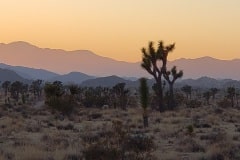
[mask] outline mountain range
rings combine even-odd
[[[84,87],[96,87],[100,86],[105,87],[112,87],[117,84],[120,83],[125,83],[127,87],[131,87],[138,88],[139,86],[139,81],[137,80],[131,80],[124,78],[116,76],[98,77],[91,76],[78,72],[71,72],[71,73],[63,75],[59,75],[54,77],[50,79],[45,79],[45,83],[46,81],[50,82],[58,80],[56,81],[61,81],[66,84],[73,84],[71,83],[79,84]],[[217,88],[226,88],[232,86],[237,87],[235,88],[240,88],[240,81],[229,79],[224,79],[218,80],[213,78],[205,77],[200,77],[202,78],[194,79],[186,79],[178,80],[175,85],[175,88],[180,88],[185,85],[189,85],[193,87],[194,88],[205,88],[205,89],[214,87]],[[9,69],[4,69],[0,68],[0,82],[9,81],[13,82],[14,81],[19,81],[30,84],[33,79],[29,79],[30,76],[25,72],[21,72],[17,73],[13,70]],[[23,71],[28,70],[32,73],[36,72],[36,74],[39,70],[37,68],[36,70],[31,68],[24,68]],[[150,87],[155,83],[153,79],[148,79],[148,83]],[[41,73],[44,74],[44,72],[49,75],[49,72],[41,69]],[[17,69],[14,67],[12,67],[12,69]],[[53,76],[55,75],[54,73]]]
[[[133,63],[129,62],[119,61],[109,58],[100,56],[90,51],[86,50],[67,51],[59,49],[40,48],[29,43],[19,41],[21,42],[13,42],[8,44],[0,43],[0,62],[5,64],[17,66],[24,66],[25,68],[18,67],[15,71],[19,73],[27,73],[32,78],[50,79],[63,74],[67,74],[71,72],[79,72],[98,77],[101,77],[115,75],[122,77],[136,77],[138,78],[143,76],[150,77],[149,74],[140,67],[140,62]],[[194,79],[204,76],[210,77],[218,79],[224,79],[228,78],[238,80],[240,79],[240,72],[236,71],[240,64],[240,59],[228,60],[222,60],[216,59],[209,57],[201,57],[203,58],[191,59],[185,59],[183,58],[168,62],[169,69],[175,65],[179,69],[184,70],[184,75],[183,79],[193,78]],[[29,70],[27,72],[26,67],[31,68],[35,68],[39,69],[37,73]],[[48,70],[48,73],[47,73],[42,70]],[[139,56],[141,56],[141,52],[139,52]],[[2,63],[0,66],[2,69]]]
[[[12,70],[26,79],[41,79],[49,81],[57,80],[61,80],[65,82],[76,82],[80,83],[86,80],[98,77],[105,77],[115,75],[128,80],[135,80],[140,77],[151,77],[147,72],[140,67],[140,62],[133,63],[120,61],[105,57],[100,56],[90,51],[84,50],[70,51],[66,51],[58,49],[54,49],[40,48],[29,43],[19,41],[21,42],[13,42],[8,44],[0,43],[0,68]],[[240,59],[228,60],[221,60],[210,57],[201,57],[203,58],[191,59],[185,59],[183,58],[168,62],[169,69],[175,65],[179,69],[183,70],[184,74],[183,79],[196,79],[204,76],[219,79],[229,79],[240,80],[240,72],[236,71],[240,64]]]

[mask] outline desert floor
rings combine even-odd
[[[142,118],[142,108],[131,108],[126,111],[119,109],[114,109],[78,108],[74,113],[69,116],[64,116],[56,112],[54,113],[45,106],[34,108],[30,106],[19,106],[9,107],[1,104],[0,109],[0,160],[62,160],[93,159],[95,158],[84,158],[84,151],[94,144],[105,146],[115,147],[121,143],[121,136],[139,134],[150,138],[155,145],[146,151],[133,150],[137,155],[134,159],[184,160],[207,160],[240,159],[240,110],[233,108],[218,108],[211,106],[205,106],[197,108],[192,108],[180,107],[174,111],[167,111],[163,113],[156,111],[149,111],[149,127],[144,129]],[[125,159],[131,159],[126,156]]]

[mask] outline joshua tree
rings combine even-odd
[[[142,48],[142,53],[143,53],[141,66],[151,75],[153,76],[156,82],[157,91],[156,94],[158,98],[159,108],[160,112],[164,110],[163,103],[163,98],[162,79],[162,75],[166,72],[167,58],[169,52],[173,51],[175,44],[171,44],[167,46],[164,46],[163,41],[160,41],[156,50],[154,47],[153,42],[150,42],[147,49],[146,48]]]
[[[170,109],[173,109],[176,105],[174,98],[173,87],[174,84],[177,79],[182,77],[183,76],[183,72],[181,69],[178,73],[177,70],[176,66],[175,66],[170,70],[172,71],[168,71],[163,74],[164,76],[164,77],[168,83],[169,85],[169,96],[170,100],[168,106],[169,104]]]
[[[211,92],[209,91],[207,91],[203,93],[203,97],[204,97],[207,103],[208,106],[209,104],[209,100],[211,96]]]
[[[189,96],[191,100],[192,88],[192,87],[188,85],[186,85],[181,88],[181,89],[186,95],[188,100],[188,98]]]
[[[6,81],[2,83],[2,88],[4,89],[5,95],[6,97],[7,95],[7,93],[9,89],[11,82],[10,81]]]
[[[45,94],[47,99],[51,97],[61,97],[64,93],[64,87],[62,83],[63,82],[58,81],[54,81],[51,85],[51,83],[46,83],[44,88]]]
[[[127,89],[125,89],[125,85],[127,84],[124,83],[119,83],[115,85],[112,89],[112,90],[114,94],[116,99],[114,100],[118,101],[119,104],[122,109],[126,110],[128,96],[129,90]]]
[[[4,89],[5,95],[5,103],[7,103],[7,94],[9,90],[11,83],[10,81],[6,81],[2,83],[2,88]],[[8,101],[8,103],[9,103],[9,102]]]
[[[212,99],[215,100],[215,96],[219,90],[220,89],[215,88],[211,88],[210,91],[211,91]]]
[[[236,92],[234,87],[228,87],[227,90],[227,94],[228,92],[227,99],[228,97],[231,101],[231,104],[233,108],[234,106],[234,99]]]
[[[140,81],[140,89],[139,87],[140,95],[140,100],[141,106],[143,109],[143,121],[144,127],[148,127],[148,118],[147,109],[149,101],[149,89],[147,85],[147,81],[146,78],[141,78]]]
[[[42,91],[43,86],[42,88],[42,86],[43,80],[38,79],[38,80],[33,81],[31,85],[31,89],[35,97],[36,95],[39,99],[40,98]]]
[[[11,94],[11,95],[16,101],[17,103],[19,99],[19,95],[22,91],[23,87],[23,83],[18,81],[16,81],[12,83],[11,86],[10,90]]]
[[[76,85],[72,84],[68,86],[68,88],[70,92],[71,95],[73,96],[78,94],[79,92],[79,87]]]

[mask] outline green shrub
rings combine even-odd
[[[188,125],[187,128],[187,134],[191,135],[192,134],[193,134],[194,129],[193,125]]]

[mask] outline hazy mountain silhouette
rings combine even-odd
[[[0,58],[1,62],[6,64],[37,68],[46,69],[58,73],[63,73],[65,74],[74,71],[76,71],[89,74],[89,75],[102,76],[107,76],[116,74],[120,76],[129,76],[127,77],[147,75],[140,67],[137,63],[131,63],[120,61],[112,60],[114,59],[99,56],[90,51],[84,50],[70,51],[66,51],[58,49],[47,49],[39,48],[28,43],[24,42],[15,42],[7,44],[0,44]]]
[[[217,79],[206,77],[200,77],[202,78],[194,79],[185,79],[181,81],[177,82],[175,87],[178,88],[179,88],[185,85],[189,85],[193,87],[194,88],[224,88],[222,89],[229,87],[233,87],[240,88],[240,81],[229,79]]]
[[[0,59],[2,63],[13,65],[23,66],[33,68],[39,68],[48,70],[54,72],[59,73],[63,73],[65,74],[74,71],[85,73],[91,75],[102,77],[103,76],[116,75],[122,77],[140,77],[144,76],[151,77],[147,72],[140,67],[140,62],[136,63],[132,63],[120,61],[117,61],[113,59],[99,56],[90,51],[84,50],[70,51],[66,51],[59,49],[46,49],[40,48],[25,42],[15,42],[7,44],[0,44]],[[183,79],[191,78],[195,79],[204,76],[215,78],[219,78],[223,79],[225,78],[236,79],[236,80],[240,79],[240,72],[235,71],[240,65],[240,59],[230,60],[220,60],[209,57],[201,57],[203,58],[191,59],[180,59],[168,62],[168,69],[171,69],[172,66],[176,65],[179,70],[183,70],[184,74]],[[139,56],[141,56],[141,52],[139,50]]]
[[[10,82],[18,81],[26,83],[30,82],[30,81],[22,77],[15,72],[7,69],[4,69],[0,68],[0,80],[3,84],[4,81],[12,81]]]
[[[57,76],[48,80],[49,81],[56,81],[56,80],[60,81],[64,83],[72,83],[79,84],[86,80],[95,78],[94,76],[90,76],[83,73],[77,72],[73,72],[66,74]]]
[[[0,64],[0,68],[7,69],[11,70],[17,73],[17,74],[22,76],[23,78],[31,80],[31,79],[34,80],[39,79],[46,80],[50,79],[59,75],[59,74],[54,73],[46,70],[41,69],[37,69],[25,67],[19,66],[13,66],[1,63]]]
[[[102,77],[97,78],[93,79],[90,79],[83,82],[82,82],[81,86],[94,87],[99,87],[97,86],[106,87],[112,87],[117,84],[120,83],[124,83],[129,86],[130,85],[135,82],[128,80],[126,80],[117,76],[112,75],[114,76]]]
[[[192,78],[195,79],[204,76],[210,77],[218,79],[227,79],[227,78],[239,80],[240,78],[240,72],[236,72],[236,69],[240,67],[240,59],[228,60],[220,60],[210,57],[201,57],[203,58],[191,59],[183,59],[185,58],[179,59],[168,63],[171,66],[175,65],[179,68],[177,69],[182,69],[184,72],[184,79],[188,78]]]

